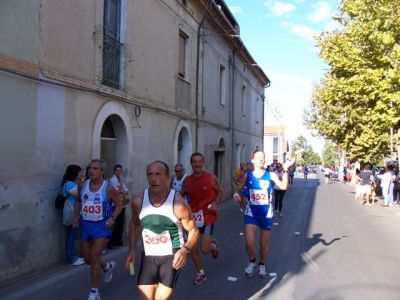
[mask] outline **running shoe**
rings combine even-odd
[[[256,264],[257,263],[249,262],[245,269],[245,276],[249,278],[253,276],[254,274],[254,268]]]
[[[70,265],[75,266],[80,266],[85,264],[85,261],[82,259],[79,258],[77,259]]]
[[[207,278],[205,273],[203,272],[198,272],[194,277],[193,282],[195,285],[199,285],[203,283]]]
[[[113,276],[112,272],[113,270],[116,266],[116,262],[115,261],[111,261],[109,262],[108,262],[105,270],[104,271],[104,282],[108,283],[111,282]]]
[[[217,242],[214,238],[211,243],[212,245],[213,243],[214,247],[211,251],[211,254],[214,259],[216,259],[219,255],[219,251],[220,253],[218,246],[217,247]]]
[[[88,300],[101,300],[99,293],[94,292],[90,292],[88,298]]]
[[[259,265],[259,268],[258,275],[263,278],[267,276],[265,265]]]

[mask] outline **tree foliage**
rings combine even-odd
[[[310,105],[304,114],[304,122],[310,129],[314,129],[325,138],[332,141],[342,149],[346,150],[350,159],[359,159],[365,162],[374,162],[390,152],[390,128],[393,127],[396,133],[400,127],[400,94],[399,90],[400,70],[400,7],[399,0],[343,0],[339,9],[340,15],[335,18],[342,27],[330,32],[323,32],[317,39],[317,45],[320,50],[320,57],[330,66],[320,82],[315,85]]]
[[[339,164],[340,152],[339,154],[338,148],[335,144],[329,141],[326,141],[323,148],[322,158],[324,165],[331,166],[335,166]]]
[[[312,148],[310,144],[309,146],[306,139],[304,136],[300,135],[292,142],[292,156],[297,156],[297,163],[300,164],[304,164],[308,165],[319,164],[321,163],[321,159],[319,155],[320,154],[315,153]],[[302,149],[305,150],[300,153],[302,154],[296,155],[297,154],[295,153]]]

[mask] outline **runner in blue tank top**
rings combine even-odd
[[[100,300],[99,289],[100,274],[103,273],[104,277],[104,281],[108,283],[112,280],[112,272],[116,264],[114,261],[106,262],[101,258],[101,254],[106,245],[108,239],[111,235],[112,231],[112,227],[121,211],[122,206],[115,188],[103,179],[106,166],[105,161],[98,159],[92,159],[88,167],[89,173],[89,179],[79,189],[80,196],[75,203],[73,227],[81,226],[81,239],[85,262],[91,265],[91,289],[87,300]],[[113,212],[111,208],[111,201],[116,206]]]
[[[246,247],[247,253],[249,258],[249,262],[245,269],[245,276],[249,277],[253,276],[256,263],[256,254],[255,243],[257,230],[260,228],[260,248],[259,269],[258,274],[262,277],[266,276],[265,262],[268,252],[268,241],[271,235],[273,213],[273,209],[271,204],[272,188],[273,183],[282,189],[286,189],[288,184],[288,167],[294,163],[294,161],[287,161],[283,166],[284,174],[281,182],[276,173],[271,173],[264,169],[265,157],[264,152],[257,150],[252,154],[252,162],[254,166],[254,171],[247,173],[237,187],[237,191],[234,195],[234,200],[239,203],[242,201],[238,192],[247,186],[248,193],[244,217],[244,227]]]

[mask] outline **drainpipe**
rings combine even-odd
[[[201,29],[205,20],[205,18],[210,7],[210,5],[215,0],[208,0],[207,4],[198,28],[197,33],[197,43],[196,64],[196,76],[195,97],[195,116],[196,120],[195,135],[195,152],[198,152],[199,128],[199,77],[200,69],[199,71],[200,59],[200,47]]]
[[[230,108],[231,114],[230,119],[231,139],[231,174],[232,174],[235,168],[235,157],[236,153],[234,153],[236,149],[235,146],[235,124],[234,120],[235,116],[235,106],[234,102],[235,88],[235,57],[236,49],[232,49],[232,59],[231,63],[232,67],[232,78],[231,87]]]

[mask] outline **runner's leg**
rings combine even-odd
[[[261,230],[260,233],[260,247],[259,251],[260,259],[260,263],[265,263],[268,253],[269,243],[269,239],[271,235],[271,231],[265,230]]]
[[[248,256],[249,260],[255,259],[256,258],[255,249],[255,244],[256,234],[259,227],[259,226],[252,224],[246,224],[244,225],[245,237],[246,249]]]
[[[173,289],[166,286],[160,283],[159,283],[155,293],[155,299],[160,300],[166,300],[170,299],[170,298],[172,294]],[[150,297],[149,299],[151,299]]]
[[[153,284],[155,285],[139,285],[137,286],[138,290],[138,300],[142,300],[155,299],[157,284]]]
[[[106,239],[104,238],[96,238],[98,239],[93,239],[91,242],[90,252],[91,270],[91,277],[92,287],[94,288],[98,288],[100,279],[100,273],[103,268],[105,268],[106,264],[102,259],[101,257],[101,253],[104,248],[106,244]]]

